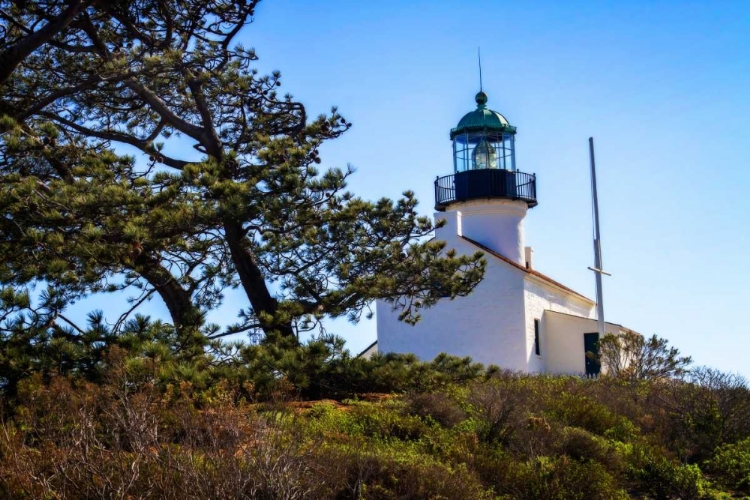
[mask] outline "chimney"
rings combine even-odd
[[[525,246],[525,264],[527,269],[533,269],[533,248],[529,246]]]

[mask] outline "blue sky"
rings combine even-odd
[[[374,2],[277,0],[260,3],[254,24],[242,33],[242,42],[257,49],[261,71],[281,70],[285,88],[318,113],[335,104],[354,125],[350,132],[323,151],[324,166],[353,164],[358,169],[349,186],[363,197],[397,196],[407,188],[417,192],[424,214],[432,214],[434,176],[452,172],[449,130],[473,104],[478,85],[476,48],[481,45],[488,104],[518,126],[517,161],[519,170],[538,173],[539,204],[526,218],[526,244],[534,247],[537,269],[593,297],[591,226],[587,139],[594,135],[598,159],[604,264],[614,276],[605,280],[606,317],[643,333],[664,336],[699,363],[750,374],[745,362],[750,345],[750,324],[744,319],[750,299],[750,195],[750,3],[746,2],[415,2],[393,1]],[[374,321],[353,327],[340,323],[330,328],[346,335],[353,350],[374,340]]]
[[[432,214],[434,177],[452,173],[450,130],[474,106],[473,97],[478,89],[476,50],[481,45],[487,106],[504,114],[517,129],[517,168],[538,174],[539,205],[526,218],[526,244],[535,247],[535,268],[593,298],[594,277],[587,267],[593,263],[587,138],[595,137],[599,183],[604,266],[613,276],[604,280],[606,318],[644,333],[664,336],[697,362],[749,375],[750,323],[747,319],[750,275],[750,195],[750,2],[512,2],[382,1],[378,2],[269,0],[258,5],[255,22],[239,35],[244,45],[257,48],[260,72],[282,71],[283,87],[316,114],[336,106],[355,126],[322,151],[323,166],[353,165],[359,170],[350,183],[351,190],[364,198],[396,197],[407,188],[417,192],[423,214]],[[375,322],[365,320],[357,326],[335,321],[329,329],[346,337],[353,352],[375,339]],[[227,310],[246,306],[239,295],[228,296]]]

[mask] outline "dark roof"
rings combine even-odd
[[[377,345],[377,340],[374,341],[374,342],[360,352],[356,357],[358,358],[360,357],[373,347]]]
[[[458,135],[470,132],[503,132],[516,133],[516,128],[510,125],[508,121],[503,115],[498,112],[488,109],[486,105],[488,98],[485,93],[480,91],[476,96],[477,108],[463,116],[457,126],[451,130],[450,136],[452,140]]]
[[[563,315],[579,319],[582,319],[596,322],[598,319],[591,318],[587,318],[564,312],[551,310],[552,309],[546,309],[545,312],[553,313],[554,314]],[[605,323],[625,329],[632,331],[628,328],[620,324],[611,322],[605,320]]]
[[[547,276],[533,269],[530,269],[517,263],[495,251],[465,236],[460,237],[483,251],[526,273],[537,277],[551,284],[583,299],[589,302],[595,303],[593,300],[567,287]]]

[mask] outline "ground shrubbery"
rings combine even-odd
[[[712,473],[715,482],[725,488],[735,490],[750,496],[750,437],[742,441],[735,443],[722,445],[716,452],[714,456],[706,464],[707,470]]]
[[[693,379],[632,382],[614,378],[590,380],[575,377],[529,376],[482,368],[469,360],[443,356],[427,364],[409,356],[377,356],[369,361],[349,356],[334,338],[282,350],[268,343],[244,348],[245,362],[189,364],[163,355],[150,356],[115,348],[106,353],[96,375],[40,373],[21,379],[2,399],[3,417],[0,426],[0,498],[88,498],[423,499],[686,499],[737,498],[750,494],[750,431],[745,410],[750,402],[750,392],[741,379],[699,370]]]

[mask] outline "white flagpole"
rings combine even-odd
[[[603,271],[603,267],[601,251],[598,198],[596,177],[594,147],[593,137],[589,137],[589,142],[591,173],[591,180],[594,226],[594,253],[595,263],[594,268],[588,268],[595,272],[596,282],[597,316],[598,328],[600,339],[605,335],[604,308],[603,301],[602,274],[611,275]]]

